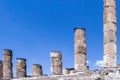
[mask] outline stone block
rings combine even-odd
[[[111,23],[116,23],[116,15],[113,13],[108,13],[104,14],[104,23],[113,22]]]
[[[107,22],[109,23],[105,23],[104,26],[104,32],[108,31],[112,31],[116,32],[116,24],[115,23]]]
[[[42,75],[42,66],[39,64],[33,64],[32,67],[32,75],[33,77],[37,77]]]
[[[12,56],[12,50],[8,49],[3,49],[2,54],[3,55]]]
[[[58,58],[62,58],[61,51],[56,50],[52,50],[50,54],[51,57]]]
[[[76,70],[77,69],[87,69],[86,62],[86,55],[84,54],[79,54],[75,55],[76,60],[75,58],[76,65],[75,63]],[[82,64],[79,64],[80,63]]]
[[[115,4],[116,0],[104,0],[104,6],[112,6],[116,7],[116,2]]]
[[[111,42],[116,44],[116,32],[112,31],[108,31],[104,32],[104,44],[111,43]]]
[[[70,70],[68,68],[64,68],[63,71],[63,75],[70,74]]]
[[[116,8],[112,6],[105,6],[104,9],[104,14],[109,13],[117,14],[116,13]]]
[[[116,55],[115,54],[111,55],[108,54],[104,55],[104,67],[117,67],[117,65],[116,62],[117,64]]]
[[[80,54],[86,54],[86,47],[82,46],[75,45],[75,48],[76,46],[74,53],[75,51],[75,55]]]
[[[104,45],[104,55],[108,55],[106,54],[111,55],[116,55],[117,50],[116,45],[115,43],[108,43]]]

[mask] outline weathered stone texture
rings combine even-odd
[[[89,68],[90,67],[86,66],[86,45],[85,30],[84,28],[80,28],[76,27],[74,30],[74,62],[75,60],[74,68],[66,68],[62,70],[62,55],[60,51],[55,50],[51,51],[50,55],[51,65],[51,75],[43,75],[42,72],[42,66],[38,64],[33,64],[32,67],[32,76],[26,76],[26,59],[21,58],[17,58],[16,70],[17,72],[17,77],[11,80],[120,80],[120,64],[117,64],[117,55],[116,57],[117,50],[116,41],[117,43],[116,36],[116,0],[104,0],[104,57],[104,68],[93,70],[89,70]],[[8,78],[12,78],[12,51],[7,49],[4,49],[3,52],[3,67],[2,65],[2,61],[0,61],[0,78],[1,80],[2,72],[2,66],[3,68],[3,76],[4,80],[8,80]]]
[[[50,54],[51,60],[51,74],[55,75],[59,75],[62,74],[62,56],[61,51],[53,50],[53,52],[52,50]]]
[[[104,23],[113,22],[111,23],[116,23],[116,15],[113,13],[109,13],[109,12],[105,14],[104,15]]]
[[[42,66],[39,64],[33,64],[32,67],[32,76],[37,77],[42,75]]]
[[[117,67],[120,68],[120,64],[117,64]]]
[[[104,67],[117,67],[117,59],[116,54],[117,50],[116,43],[117,42],[116,39],[116,2],[115,4],[116,0],[104,0]]]
[[[117,44],[116,43],[116,33],[113,31],[108,31],[104,33],[104,44],[111,43]]]
[[[63,71],[63,75],[69,74],[70,72],[68,68],[64,68]]]
[[[12,51],[8,49],[3,49],[2,55],[3,67],[3,78],[6,79],[13,78],[12,67]]]
[[[117,32],[116,31],[116,24],[115,23],[107,22],[109,23],[105,23],[104,26],[104,32],[111,31]]]
[[[70,74],[74,71],[74,68],[64,68],[63,71],[63,75]]]
[[[86,64],[86,44],[85,33],[85,29],[83,28],[75,28],[74,31],[75,31],[74,34],[74,59],[75,63],[74,61],[75,65],[74,63],[75,67],[75,70],[86,69],[87,69]]]
[[[72,74],[62,75],[55,75],[47,76],[33,77],[23,78],[11,79],[14,80],[120,80],[120,69],[118,68],[102,68],[104,69],[99,69],[86,71],[82,73],[76,74],[77,73]]]
[[[99,70],[96,70],[87,72],[86,75],[76,74],[78,75],[74,74],[70,75],[64,75],[52,76],[48,76],[34,77],[27,78],[15,79],[12,80],[120,80],[120,73],[118,73],[116,72],[120,69],[112,69],[114,70],[108,69],[103,69]]]
[[[22,58],[16,58],[17,61],[16,66],[16,77],[19,78],[26,77],[26,59]]]
[[[116,63],[112,63],[115,62],[116,62],[116,56],[114,55],[104,55],[104,58],[105,62],[103,63],[107,63],[105,65],[105,67],[113,67],[113,64],[115,68],[116,67]]]
[[[116,2],[115,1],[117,0],[104,0],[104,7],[108,6],[112,6],[116,8]]]
[[[3,75],[3,63],[1,59],[0,61],[0,80],[2,79]]]
[[[116,14],[116,10],[114,6],[105,6],[104,9],[104,14],[109,13],[107,12],[111,13]]]
[[[108,54],[108,55],[116,55],[116,52],[118,52],[116,51],[116,45],[114,43],[107,44],[104,46],[104,54],[107,55]],[[109,53],[109,54],[108,53]]]

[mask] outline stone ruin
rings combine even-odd
[[[57,50],[53,50],[50,52],[51,70],[51,75],[44,75],[42,69],[42,65],[38,64],[33,64],[32,67],[32,75],[30,76],[29,77],[26,73],[26,59],[22,58],[16,58],[17,61],[16,66],[16,77],[13,77],[12,66],[12,50],[7,49],[3,49],[2,54],[2,60],[0,60],[0,79],[3,80],[120,80],[120,64],[117,64],[117,59],[116,52],[117,54],[116,37],[116,0],[104,0],[104,39],[104,53],[103,57],[104,61],[104,67],[100,69],[90,70],[88,66],[86,64],[86,54],[87,56],[86,49],[86,43],[85,28],[81,28],[77,27],[74,29],[74,68],[66,68],[62,69],[62,55],[61,51]]]
[[[0,80],[3,76],[3,64],[1,60],[0,61]]]
[[[16,76],[19,78],[26,77],[27,76],[26,71],[26,59],[22,58],[15,58],[17,59],[16,68]]]

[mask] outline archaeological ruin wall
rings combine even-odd
[[[16,58],[16,77],[13,77],[13,73],[12,66],[13,68],[12,57],[12,50],[8,49],[3,49],[2,54],[2,60],[0,60],[0,80],[120,80],[120,64],[117,64],[117,57],[116,34],[117,30],[116,25],[116,0],[104,0],[104,18],[103,25],[104,31],[103,29],[104,35],[104,52],[103,50],[104,55],[103,56],[104,64],[103,68],[100,69],[90,70],[86,63],[87,59],[86,57],[87,55],[86,51],[87,49],[85,32],[85,28],[77,27],[74,30],[74,67],[70,67],[66,68],[63,69],[62,64],[62,52],[58,50],[52,50],[50,53],[50,63],[51,73],[52,74],[48,75],[43,74],[42,65],[40,64],[34,64],[30,67],[32,67],[32,73],[31,75],[27,75],[27,70],[26,66],[27,66],[25,58]]]

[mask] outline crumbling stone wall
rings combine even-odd
[[[105,69],[95,70],[91,71],[93,70],[90,71],[90,70],[85,73],[86,72],[82,73],[76,73],[78,74],[74,73],[76,74],[64,75],[59,75],[45,76],[36,77],[22,78],[12,79],[15,80],[120,80],[120,73],[117,72],[120,70],[120,69],[116,68],[111,69],[113,68],[109,69]]]
[[[61,51],[55,50],[51,51],[50,55],[51,65],[51,75],[43,75],[42,72],[42,66],[38,64],[33,64],[32,69],[32,76],[26,76],[26,59],[22,58],[17,58],[16,70],[17,72],[17,77],[11,80],[120,80],[120,64],[118,65],[117,66],[116,49],[116,0],[104,0],[104,68],[103,68],[99,70],[91,70],[87,69],[86,62],[86,46],[85,29],[83,28],[78,28],[78,27],[73,30],[75,31],[74,38],[74,57],[75,59],[74,68],[64,68],[62,73],[62,56]],[[0,61],[0,78],[1,80],[2,75],[4,80],[8,80],[12,78],[13,78],[12,67],[12,51],[8,49],[3,49],[2,61]],[[3,73],[2,71],[3,69]]]

